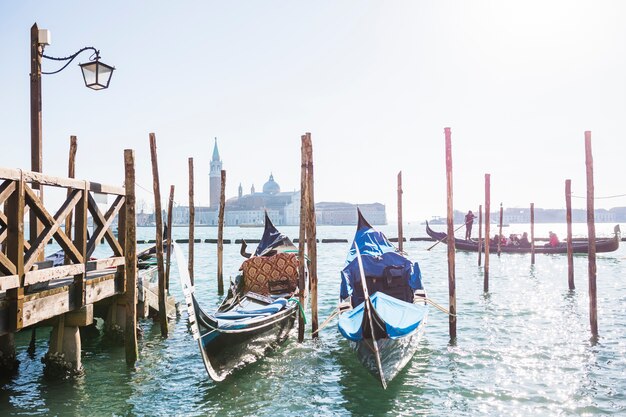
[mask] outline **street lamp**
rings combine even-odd
[[[46,30],[39,30],[36,22],[31,28],[31,40],[30,44],[31,50],[30,96],[31,130],[31,170],[35,172],[42,172],[42,119],[41,78],[42,74],[55,74],[60,72],[64,69],[81,53],[88,50],[93,52],[88,62],[80,65],[86,86],[95,90],[106,89],[109,85],[112,73],[115,68],[100,62],[99,51],[93,47],[86,47],[67,57],[60,58],[44,55],[44,47],[50,44],[50,32]],[[67,61],[61,69],[51,72],[42,72],[41,68],[42,58],[57,61]],[[33,210],[30,211],[30,241],[34,242],[38,235],[41,227]],[[32,188],[39,191],[39,197],[43,202],[43,193],[39,184],[33,183]]]

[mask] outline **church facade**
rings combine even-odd
[[[263,225],[266,210],[275,225],[298,225],[300,212],[300,191],[282,192],[279,184],[275,180],[272,173],[264,184],[260,192],[252,185],[248,194],[244,194],[242,184],[239,185],[237,197],[226,199],[224,221],[226,226],[258,226]],[[217,226],[218,222],[219,206],[221,188],[221,181],[222,161],[220,157],[216,139],[215,139],[209,174],[209,207],[195,206],[195,225]],[[329,224],[333,225],[356,224],[356,205],[348,203],[317,203],[316,208],[316,222],[320,225]],[[379,203],[357,205],[372,224],[386,224],[385,206]],[[183,206],[178,206],[174,209],[173,218],[173,224],[189,224],[189,207]]]

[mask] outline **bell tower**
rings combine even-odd
[[[217,143],[217,138],[215,138],[213,153],[212,158],[210,163],[209,184],[210,189],[209,191],[210,199],[209,204],[210,208],[217,209],[219,205],[221,189],[221,178],[222,162],[220,159]]]

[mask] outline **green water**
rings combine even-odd
[[[279,416],[304,415],[322,416],[333,415],[435,415],[458,416],[489,415],[626,415],[626,250],[622,247],[616,252],[597,255],[599,339],[595,344],[590,339],[587,286],[587,256],[574,257],[576,290],[571,293],[567,287],[567,258],[563,255],[537,255],[535,266],[530,265],[530,255],[506,255],[490,257],[490,293],[483,294],[483,275],[475,254],[457,252],[456,268],[458,319],[458,340],[451,346],[448,334],[448,317],[432,309],[425,335],[414,358],[384,392],[374,378],[362,368],[336,329],[336,322],[322,331],[319,340],[298,344],[293,336],[278,350],[221,383],[215,384],[207,378],[197,347],[186,327],[186,311],[172,326],[170,338],[162,340],[158,324],[142,320],[144,335],[139,344],[140,359],[133,370],[126,367],[123,349],[95,334],[82,340],[85,375],[73,381],[50,381],[43,379],[41,358],[46,352],[49,329],[38,329],[37,349],[32,359],[26,351],[31,332],[17,334],[19,373],[11,379],[3,379],[0,394],[0,416],[33,415],[83,416],[116,415],[174,416],[179,415]],[[431,242],[407,242],[404,246],[410,257],[420,263],[426,288],[433,299],[447,306],[447,251],[443,244],[428,252]],[[337,298],[339,274],[349,243],[318,245],[320,322],[333,311]],[[196,291],[203,306],[209,310],[219,302],[216,293],[216,244],[195,244]],[[234,276],[241,261],[238,245],[225,245],[225,273]],[[352,238],[354,227],[319,227],[318,238]],[[259,238],[263,229],[226,228],[225,238]],[[546,236],[549,228],[564,237],[564,225],[538,225],[535,235]],[[405,237],[424,236],[423,226],[405,225]],[[215,238],[215,228],[196,228],[196,238]],[[171,288],[176,299],[183,301],[174,267]],[[613,225],[597,225],[598,235],[609,235]],[[297,227],[282,227],[282,231],[296,238]],[[574,234],[586,235],[586,225],[575,225]],[[186,228],[174,228],[174,237],[185,238]],[[140,238],[151,238],[149,229],[139,229]],[[393,225],[381,228],[390,236],[396,235]],[[529,230],[512,224],[511,232]]]

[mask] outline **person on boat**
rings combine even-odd
[[[559,246],[560,242],[556,234],[551,231],[549,233],[549,246],[554,248],[558,246]]]
[[[497,234],[495,234],[493,238],[490,242],[491,245],[493,246],[497,246],[497,245],[500,240],[500,236]]]
[[[518,235],[516,234],[510,234],[507,244],[507,245],[512,246],[519,246],[520,240]]]
[[[473,221],[476,217],[470,209],[467,214],[465,216],[465,224],[466,228],[465,239],[467,240],[471,240],[471,236]]]
[[[529,240],[527,232],[524,232],[519,240],[519,246],[525,248],[530,248],[531,246],[531,244]]]

